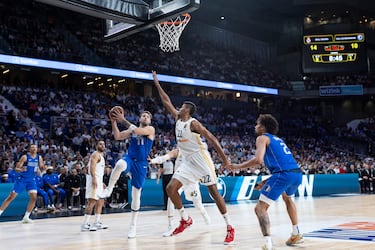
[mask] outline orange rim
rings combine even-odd
[[[189,21],[191,17],[189,13],[184,13],[186,14],[182,14],[180,15],[184,17],[184,19],[183,20],[173,21],[168,20],[170,21],[168,21],[160,22],[160,25],[180,25],[181,23],[185,23]]]

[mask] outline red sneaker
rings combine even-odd
[[[180,224],[173,232],[172,235],[176,235],[181,233],[186,229],[191,226],[193,222],[191,217],[189,216],[187,220],[185,220],[181,219]]]
[[[235,233],[235,229],[230,225],[228,225],[227,228],[227,233],[226,237],[224,241],[224,244],[229,245],[229,244],[233,244],[234,243]]]

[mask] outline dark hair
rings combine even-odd
[[[267,133],[269,133],[275,135],[278,133],[279,128],[279,124],[275,117],[270,114],[260,114],[257,120],[257,122],[265,127]]]
[[[147,111],[143,111],[142,113],[141,111],[141,115],[145,113],[149,115],[150,117],[150,119],[152,119],[152,115],[151,112]]]
[[[196,112],[197,108],[196,106],[193,102],[189,101],[185,101],[182,103],[188,105],[190,111],[190,115],[192,115]]]

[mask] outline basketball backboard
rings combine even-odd
[[[115,41],[146,29],[150,28],[163,21],[185,13],[189,13],[199,8],[200,4],[200,0],[109,0],[105,1],[101,0],[37,0],[37,1],[74,11],[87,15],[93,16],[105,20],[106,24],[106,33],[103,38],[107,41]]]

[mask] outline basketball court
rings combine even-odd
[[[119,249],[139,250],[148,249],[227,249],[259,249],[263,243],[262,237],[254,211],[255,203],[250,201],[227,205],[234,225],[236,229],[235,245],[227,246],[223,244],[226,232],[224,221],[213,203],[204,204],[211,217],[212,223],[206,226],[200,213],[193,208],[187,208],[194,221],[192,227],[180,235],[171,237],[162,237],[162,233],[167,229],[166,211],[159,210],[141,211],[138,218],[137,239],[127,239],[130,216],[129,212],[102,215],[102,221],[110,227],[105,230],[93,232],[80,232],[80,226],[84,216],[77,216],[58,218],[36,219],[33,224],[23,224],[19,221],[5,222],[0,223],[0,240],[2,248],[7,249],[106,249],[110,250]],[[284,243],[289,236],[291,229],[283,201],[279,200],[270,210],[271,231],[274,243],[275,249],[374,249],[375,237],[375,223],[374,214],[375,200],[373,195],[354,195],[352,196],[322,197],[317,198],[307,197],[296,198],[296,203],[300,219],[300,228],[304,234],[305,242],[297,247],[288,247]],[[178,225],[178,217],[173,224]]]
[[[162,237],[162,233],[167,229],[167,212],[159,209],[145,211],[141,211],[138,218],[137,233],[137,238],[128,240],[127,235],[130,222],[130,212],[107,214],[102,214],[102,222],[110,227],[109,229],[93,232],[81,232],[80,227],[84,216],[76,216],[41,219],[35,219],[33,224],[23,224],[19,221],[0,222],[0,243],[2,249],[19,249],[23,250],[50,249],[56,250],[61,249],[97,249],[104,250],[127,249],[132,250],[155,249],[165,250],[204,249],[259,249],[263,244],[262,236],[254,211],[255,201],[246,201],[227,205],[236,233],[235,244],[230,246],[223,245],[226,232],[225,223],[214,203],[205,204],[206,208],[211,216],[212,223],[206,226],[200,213],[193,208],[186,208],[194,221],[192,227],[180,235],[171,237]],[[306,241],[293,249],[375,249],[375,200],[373,195],[351,195],[349,196],[323,197],[302,197],[296,198],[296,203],[299,214],[300,228]],[[159,30],[161,49],[166,52],[172,52],[179,49],[178,44],[179,36],[191,18],[188,14],[198,9],[200,4],[200,0],[154,0],[150,1],[134,0],[127,1],[67,0],[38,0],[38,1],[101,18],[106,25],[106,33],[103,38],[109,42],[118,40],[146,29],[154,28]],[[275,249],[291,249],[284,244],[291,231],[291,226],[283,201],[279,200],[269,210],[271,225],[271,231],[274,243]],[[173,224],[178,225],[178,215]]]

